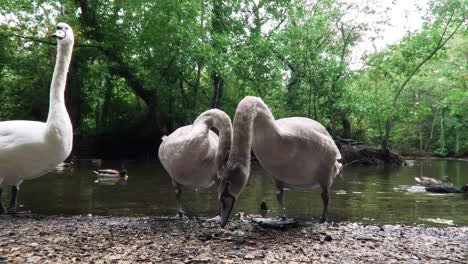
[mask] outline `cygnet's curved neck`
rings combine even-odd
[[[205,125],[206,129],[207,137],[209,129],[213,127],[217,129],[219,133],[219,140],[218,149],[216,157],[216,164],[219,171],[222,168],[228,159],[231,147],[232,137],[232,127],[231,120],[228,115],[224,112],[220,110],[216,109],[211,109],[201,114],[194,122],[194,126],[195,126],[201,123]]]
[[[63,44],[59,42],[57,50],[57,54],[55,66],[51,84],[50,95],[49,108],[49,112],[47,120],[47,124],[51,124],[55,121],[62,122],[64,115],[69,120],[68,114],[65,105],[65,101],[64,97],[67,75],[71,59],[72,52],[73,48],[73,43]]]
[[[248,167],[250,166],[250,156],[254,131],[256,133],[268,134],[272,135],[276,134],[277,128],[274,122],[274,118],[271,112],[265,104],[260,98],[256,97],[246,96],[238,105],[234,119],[233,132],[234,130],[231,152],[229,159],[234,160]],[[268,131],[268,133],[262,133],[262,131]]]

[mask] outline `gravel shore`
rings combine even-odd
[[[372,225],[352,223],[318,224],[314,222],[301,222],[293,226],[281,228],[268,228],[260,226],[249,219],[232,221],[223,229],[216,224],[199,218],[176,220],[160,217],[57,216],[30,216],[0,216],[0,263],[69,263],[73,262],[88,263],[155,263],[319,263],[359,263],[363,262],[382,263],[467,263],[468,255],[468,227],[444,227],[393,225]]]

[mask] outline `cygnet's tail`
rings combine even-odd
[[[168,136],[166,135],[164,135],[161,137],[162,141],[165,141],[166,140]]]
[[[335,176],[340,174],[344,166],[343,167],[342,161],[341,159],[337,159],[335,162]]]

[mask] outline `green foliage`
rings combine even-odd
[[[124,131],[136,132],[154,150],[161,134],[170,132],[180,126],[190,124],[198,114],[211,107],[216,97],[214,78],[215,72],[223,81],[222,94],[218,95],[221,107],[233,117],[238,101],[247,95],[261,96],[271,108],[276,118],[291,116],[309,116],[324,124],[334,136],[345,135],[346,130],[341,124],[347,121],[351,124],[351,136],[374,144],[381,144],[386,135],[386,120],[393,118],[393,132],[389,135],[393,147],[401,149],[416,149],[444,155],[464,155],[468,153],[467,33],[466,26],[455,27],[465,20],[463,2],[448,0],[431,1],[422,31],[407,36],[398,43],[365,58],[366,67],[358,71],[351,69],[349,63],[353,51],[369,25],[352,18],[358,13],[362,16],[375,11],[370,8],[333,0],[311,1],[298,0],[252,1],[187,0],[183,1],[118,0],[114,1],[69,0],[63,1],[36,0],[32,1],[8,1],[0,6],[0,120],[19,119],[44,120],[48,109],[48,92],[55,59],[55,41],[47,37],[54,28],[57,21],[67,22],[74,28],[76,42],[67,87],[67,107],[74,123],[76,135],[84,138],[115,137],[118,144],[121,137],[136,138]],[[437,48],[452,32],[456,32],[447,44]]]

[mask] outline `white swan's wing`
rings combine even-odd
[[[4,178],[4,183],[9,184],[17,184],[23,180],[41,175],[54,168],[57,164],[48,162],[48,151],[44,136],[47,124],[33,121],[6,121],[0,123],[0,178]]]
[[[0,123],[0,154],[9,152],[16,148],[20,148],[25,145],[34,144],[39,142],[43,142],[44,133],[46,125],[45,123],[33,121],[5,121]]]

